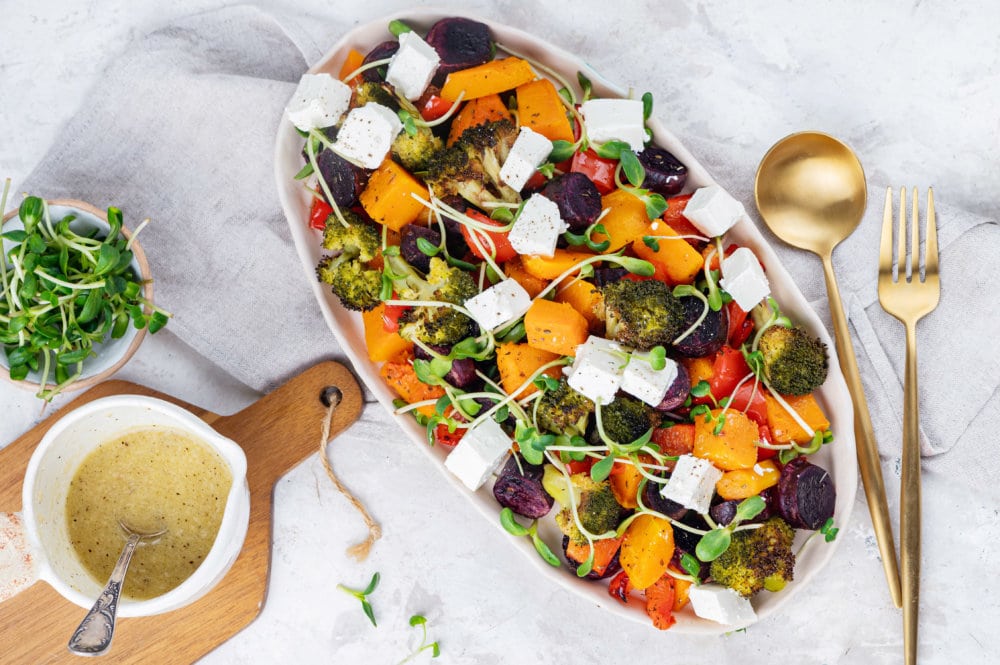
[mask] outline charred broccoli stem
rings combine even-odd
[[[825,382],[828,371],[828,358],[825,345],[816,338],[812,338],[800,328],[775,325],[765,330],[758,340],[758,346],[761,356],[763,374],[773,389],[783,394],[802,395],[810,393]]]
[[[683,329],[685,313],[683,305],[678,298],[674,297],[667,285],[657,280],[620,280],[602,287],[607,336],[635,349],[648,350],[660,345],[669,346]]]
[[[557,434],[563,434],[570,437],[584,434],[591,414],[594,410],[594,405],[592,401],[568,386],[566,380],[560,380],[556,389],[545,392],[538,400],[535,415],[536,422],[541,429]]]
[[[773,591],[781,590],[793,577],[795,555],[792,549],[794,534],[792,527],[779,517],[772,517],[756,529],[738,531],[732,535],[732,542],[728,549],[711,563],[710,572],[713,581],[733,589],[745,597],[749,597],[762,589]]]
[[[428,162],[425,180],[430,187],[434,196],[440,199],[458,196],[479,207],[496,202],[520,203],[520,194],[500,180],[500,170],[517,136],[517,128],[508,120],[504,119],[474,126],[465,130],[453,145],[434,154]]]
[[[399,256],[386,255],[384,259],[393,288],[402,300],[445,303],[439,306],[428,304],[415,306],[405,312],[400,318],[399,334],[406,339],[417,340],[426,344],[449,346],[477,333],[477,327],[474,321],[464,313],[448,305],[460,305],[479,292],[474,280],[469,274],[437,257],[430,258],[430,270],[423,276]]]
[[[367,265],[377,255],[379,246],[379,235],[376,228],[351,211],[344,211],[344,216],[350,225],[344,226],[333,214],[326,220],[321,247],[334,253],[322,259],[317,266],[316,273],[319,281],[330,286],[333,293],[338,297],[345,308],[357,311],[368,311],[375,308],[381,301],[382,272]]]
[[[644,437],[648,432],[659,424],[659,419],[656,411],[640,400],[625,395],[621,395],[608,404],[601,407],[601,416],[603,433],[613,442],[618,445],[625,446]]]

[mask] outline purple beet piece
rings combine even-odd
[[[680,520],[688,514],[688,509],[676,502],[663,497],[660,492],[664,485],[650,481],[647,482],[643,492],[643,502],[646,507],[670,517],[671,519]]]
[[[557,204],[562,218],[568,225],[571,232],[576,233],[581,233],[597,219],[602,209],[601,195],[596,186],[585,174],[577,172],[571,172],[560,175],[548,182],[540,193]]]
[[[439,20],[430,28],[424,40],[436,50],[441,60],[436,74],[440,77],[455,71],[486,63],[494,58],[489,28],[484,23],[461,17],[451,17]]]
[[[794,528],[814,530],[822,526],[834,513],[836,493],[831,476],[824,468],[810,463],[805,457],[797,457],[783,467],[778,484],[778,505],[781,516]]]
[[[430,270],[430,256],[422,252],[418,245],[418,239],[423,238],[434,246],[440,246],[441,236],[437,229],[413,224],[407,224],[400,230],[400,253],[403,259],[412,266],[425,273]]]
[[[466,388],[476,380],[476,370],[475,361],[470,358],[453,359],[451,370],[445,375],[444,379],[452,385],[461,388]],[[417,344],[414,348],[414,356],[419,359],[428,360],[432,357]],[[430,346],[434,351],[442,355],[447,355],[452,349],[446,346]],[[492,406],[492,402],[489,402],[487,407]]]
[[[342,208],[347,208],[354,205],[367,184],[368,178],[367,172],[345,160],[329,149],[324,149],[317,156],[317,163],[320,172],[338,206]]]
[[[677,375],[660,404],[655,407],[658,411],[669,412],[683,405],[690,391],[690,381],[689,374],[685,366],[681,363],[677,363]]]
[[[390,58],[395,54],[399,47],[398,41],[394,40],[388,40],[375,46],[365,57],[362,62],[363,66],[373,62]],[[385,76],[388,65],[384,65],[366,70],[361,74],[363,80],[369,82],[381,82],[385,80]]]
[[[735,517],[737,508],[742,500],[727,500],[719,503],[711,507],[710,514],[714,521],[721,525],[728,525]],[[777,494],[775,487],[764,489],[759,496],[765,500],[765,507],[763,511],[753,518],[749,520],[745,520],[740,523],[759,523],[766,520],[775,514],[777,508],[775,499]]]
[[[542,487],[543,466],[529,464],[522,458],[511,455],[508,459],[493,487],[493,494],[499,504],[510,509],[515,513],[531,519],[538,519],[548,514],[555,500]]]
[[[725,344],[728,333],[728,308],[724,307],[717,311],[708,310],[707,314],[698,327],[680,342],[673,345],[674,350],[680,355],[688,357],[701,357],[714,354]],[[685,315],[682,330],[685,331],[698,320],[705,308],[704,302],[699,298],[692,296],[687,296],[680,298],[684,308]]]
[[[684,187],[687,177],[687,168],[672,154],[666,150],[653,146],[648,146],[642,152],[638,153],[638,157],[644,168],[646,175],[642,183],[642,187],[667,197],[679,194]]]

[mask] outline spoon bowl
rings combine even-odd
[[[805,132],[790,135],[778,142],[762,159],[756,175],[755,195],[758,208],[766,224],[782,241],[823,256],[832,253],[833,248],[852,233],[861,221],[866,207],[867,197],[865,174],[858,158],[850,148],[835,138],[819,132]]]
[[[757,170],[755,185],[755,198],[761,216],[767,225],[779,238],[792,245],[819,255],[822,260],[838,357],[854,405],[854,426],[858,463],[891,597],[897,607],[903,606],[899,574],[878,450],[834,271],[832,257],[833,249],[856,229],[863,217],[867,201],[865,174],[857,157],[849,147],[833,137],[817,132],[803,132],[784,137],[767,152]]]

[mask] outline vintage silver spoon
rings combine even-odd
[[[167,531],[165,527],[157,531],[139,531],[120,518],[119,525],[128,537],[125,545],[113,569],[107,584],[91,609],[84,618],[68,642],[68,650],[76,655],[93,656],[103,655],[109,648],[115,631],[117,608],[121,590],[128,567],[137,546],[142,542],[153,542]]]

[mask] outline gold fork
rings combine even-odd
[[[904,660],[907,665],[916,664],[920,566],[921,498],[917,361],[915,328],[918,320],[937,307],[940,291],[936,221],[932,189],[928,189],[923,261],[919,260],[920,248],[917,188],[913,189],[909,249],[907,253],[906,188],[901,188],[895,260],[893,254],[893,222],[892,191],[887,189],[880,249],[878,290],[880,303],[885,310],[904,324],[906,331],[906,351],[902,453],[900,537],[901,579],[903,599]]]

